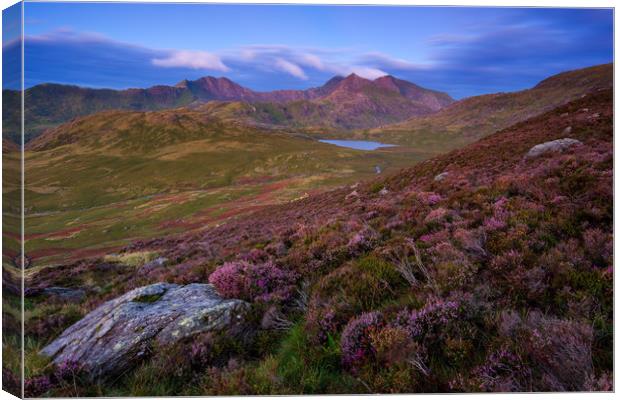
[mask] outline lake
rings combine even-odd
[[[332,144],[337,146],[355,149],[360,150],[375,150],[380,148],[389,147],[393,147],[397,145],[376,142],[372,141],[352,140],[319,140],[320,142],[325,143]]]

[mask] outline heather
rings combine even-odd
[[[34,305],[25,325],[30,336],[43,344],[94,307],[133,288],[156,282],[185,283],[211,282],[223,296],[248,300],[252,308],[246,329],[226,335],[202,335],[167,349],[154,349],[151,359],[112,383],[83,387],[83,394],[211,394],[366,393],[516,391],[575,391],[612,389],[613,359],[613,167],[612,92],[604,89],[496,133],[466,147],[426,161],[396,173],[256,211],[252,215],[199,231],[132,243],[117,258],[93,259],[41,270],[28,285],[28,300]],[[72,304],[48,304],[39,290],[52,286],[76,287],[88,281],[87,297]],[[58,373],[40,368],[27,377],[33,390],[49,395],[66,393]],[[582,144],[532,158],[524,156],[534,145],[566,137],[565,128],[571,127],[569,136]],[[144,265],[134,254],[156,254],[166,261]]]

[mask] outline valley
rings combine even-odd
[[[279,93],[275,102],[263,103],[264,97],[256,95],[261,102],[248,103],[212,101],[192,106],[154,111],[105,111],[77,118],[46,131],[26,144],[25,160],[26,168],[26,251],[31,261],[31,273],[44,266],[64,264],[89,256],[100,256],[118,251],[132,241],[217,226],[266,206],[299,200],[313,194],[373,178],[379,173],[389,174],[455,148],[461,147],[496,130],[594,90],[608,87],[611,82],[611,66],[604,65],[551,77],[532,89],[521,92],[482,96],[451,103],[431,114],[378,128],[354,130],[320,128],[292,113],[299,97],[318,98],[326,93],[339,96],[378,89],[377,82],[354,77],[331,81],[320,91]],[[273,109],[287,109],[294,124],[282,120],[277,124],[263,113],[267,104]],[[222,94],[221,81],[201,80],[202,89]],[[251,92],[231,90],[229,96],[253,98]],[[5,255],[5,263],[15,256],[15,251]],[[376,110],[369,115],[383,115]],[[391,80],[378,80],[381,85]],[[291,97],[293,102],[280,102]]]
[[[203,228],[223,223],[228,219],[240,217],[263,206],[293,201],[333,187],[350,184],[376,175],[376,166],[385,172],[394,171],[426,158],[430,155],[407,147],[385,148],[372,151],[357,150],[326,144],[305,136],[243,126],[227,125],[192,112],[173,114],[182,120],[178,126],[168,123],[169,112],[152,114],[130,113],[107,114],[76,121],[72,127],[62,127],[57,136],[51,135],[31,142],[26,153],[26,199],[29,206],[26,212],[26,249],[34,267],[70,262],[84,257],[104,254],[118,250],[133,240]],[[98,136],[77,137],[88,132],[99,132]]]

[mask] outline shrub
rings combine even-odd
[[[453,320],[457,318],[459,305],[453,301],[445,301],[441,299],[432,299],[420,310],[415,310],[411,312],[405,312],[400,314],[398,318],[399,323],[405,327],[413,338],[421,339],[435,335],[441,336],[446,325]]]
[[[263,302],[278,301],[287,301],[291,299],[295,290],[295,282],[298,274],[278,268],[271,260],[260,264],[252,264],[246,261],[235,261],[226,263],[215,271],[209,277],[209,282],[214,285],[223,296],[229,298],[237,298],[249,301],[259,301]]]
[[[376,231],[368,226],[366,226],[353,235],[347,244],[347,249],[348,247],[350,255],[358,255],[373,248],[377,241],[378,235]]]
[[[373,331],[379,328],[383,325],[383,319],[381,313],[377,312],[370,312],[362,314],[358,317],[351,320],[344,329],[341,338],[341,342],[342,362],[345,368],[354,373],[359,366],[366,363],[375,356],[375,351],[372,345],[371,335]]]
[[[504,346],[499,349],[490,353],[483,364],[473,369],[472,373],[473,377],[474,389],[492,392],[504,392],[527,391],[528,389],[525,385],[528,369],[522,365],[522,361],[519,356],[512,351],[508,346]]]

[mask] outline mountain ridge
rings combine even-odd
[[[387,86],[377,79],[373,81],[352,74],[346,77],[333,77],[322,86],[301,90],[277,90],[266,92],[259,92],[240,85],[226,77],[207,76],[194,80],[184,80],[173,86],[158,85],[147,88],[131,88],[122,90],[85,88],[79,86],[48,83],[35,86],[26,90],[26,142],[47,130],[74,118],[108,110],[153,111],[214,101],[236,101],[274,103],[279,104],[300,101],[319,102],[325,107],[325,102],[356,100],[365,104],[363,111],[386,114],[386,118],[377,114],[377,123],[394,122],[413,116],[431,113],[454,101],[448,94],[421,87],[403,80],[398,80],[398,85]],[[3,90],[6,100],[4,110],[9,117],[3,123],[5,138],[16,139],[19,135],[20,126],[18,115],[13,115],[8,111],[18,108],[19,92],[10,90]],[[338,128],[368,128],[376,125],[367,125],[359,123],[349,123],[338,124],[338,115],[331,119]],[[387,103],[398,103],[397,111],[393,116]]]

